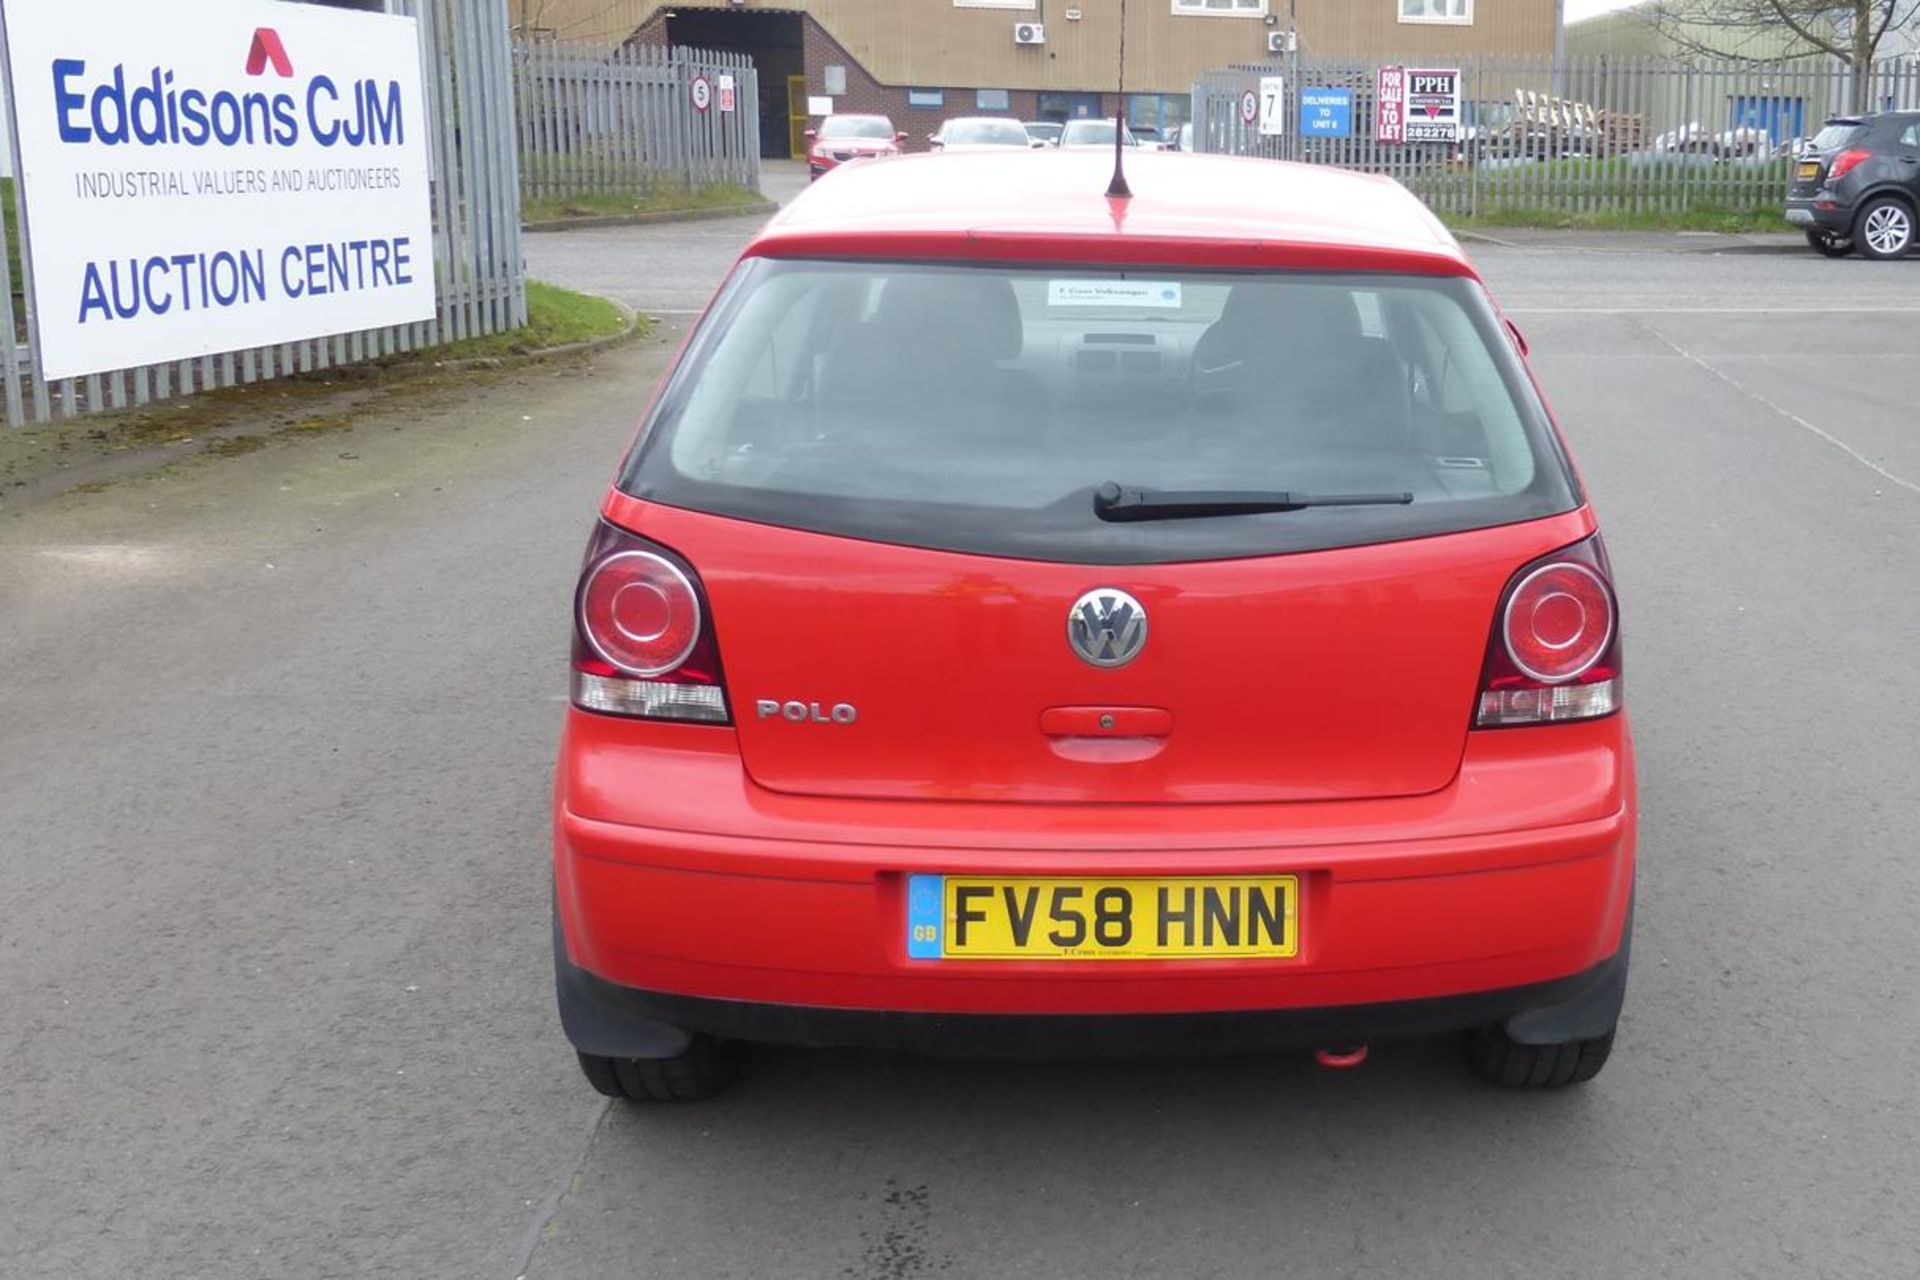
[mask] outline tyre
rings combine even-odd
[[[1874,198],[1863,205],[1856,218],[1852,239],[1864,256],[1879,260],[1890,260],[1904,257],[1913,247],[1916,234],[1916,217],[1914,208],[1897,196],[1886,195]]]
[[[1822,230],[1808,230],[1805,234],[1809,245],[1824,256],[1832,258],[1839,258],[1851,255],[1856,247],[1852,239],[1835,235],[1833,232]]]
[[[736,1074],[739,1058],[738,1045],[697,1034],[683,1053],[667,1059],[618,1059],[578,1052],[581,1070],[593,1088],[606,1097],[633,1102],[689,1102],[711,1097],[723,1090]]]
[[[1583,1083],[1597,1076],[1609,1058],[1614,1039],[1614,1031],[1599,1037],[1544,1045],[1521,1044],[1511,1039],[1503,1028],[1498,1025],[1469,1032],[1466,1043],[1468,1058],[1475,1070],[1489,1083],[1511,1089],[1548,1089]]]

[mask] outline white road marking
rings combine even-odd
[[[1692,353],[1650,326],[1640,326],[1679,355],[1731,388],[1798,426],[1845,454],[1893,484],[1920,495],[1920,484],[1893,473],[1864,455],[1850,444],[1735,379],[1705,359]]]

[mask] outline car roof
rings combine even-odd
[[[1325,166],[1186,153],[1133,152],[1125,160],[1132,198],[1112,201],[1106,194],[1113,161],[1103,153],[1048,150],[904,156],[845,169],[804,193],[771,220],[746,251],[747,256],[882,256],[1168,263],[1201,267],[1283,266],[1343,270],[1399,270],[1442,275],[1475,275],[1457,242],[1422,203],[1392,179]]]

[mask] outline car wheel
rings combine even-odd
[[[1854,227],[1853,240],[1865,256],[1882,261],[1904,257],[1913,246],[1916,230],[1915,210],[1895,196],[1882,196],[1868,202],[1859,212]]]
[[[1515,1042],[1500,1025],[1469,1032],[1466,1043],[1470,1063],[1487,1082],[1503,1087],[1517,1089],[1545,1089],[1583,1083],[1597,1076],[1608,1060],[1614,1039],[1613,1030],[1597,1038],[1572,1040],[1556,1044],[1534,1045]]]
[[[1839,258],[1851,255],[1856,247],[1853,240],[1824,230],[1810,230],[1805,233],[1809,245],[1822,255],[1832,258]]]
[[[594,1089],[607,1097],[634,1102],[685,1102],[708,1098],[722,1091],[736,1074],[739,1058],[738,1045],[697,1034],[682,1053],[665,1059],[627,1059],[603,1057],[582,1052],[577,1054],[583,1074]]]

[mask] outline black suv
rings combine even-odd
[[[1920,215],[1920,112],[1906,111],[1831,119],[1795,163],[1785,219],[1804,229],[1810,245],[1825,255],[1839,257],[1857,250],[1870,259],[1900,259],[1914,246]]]

